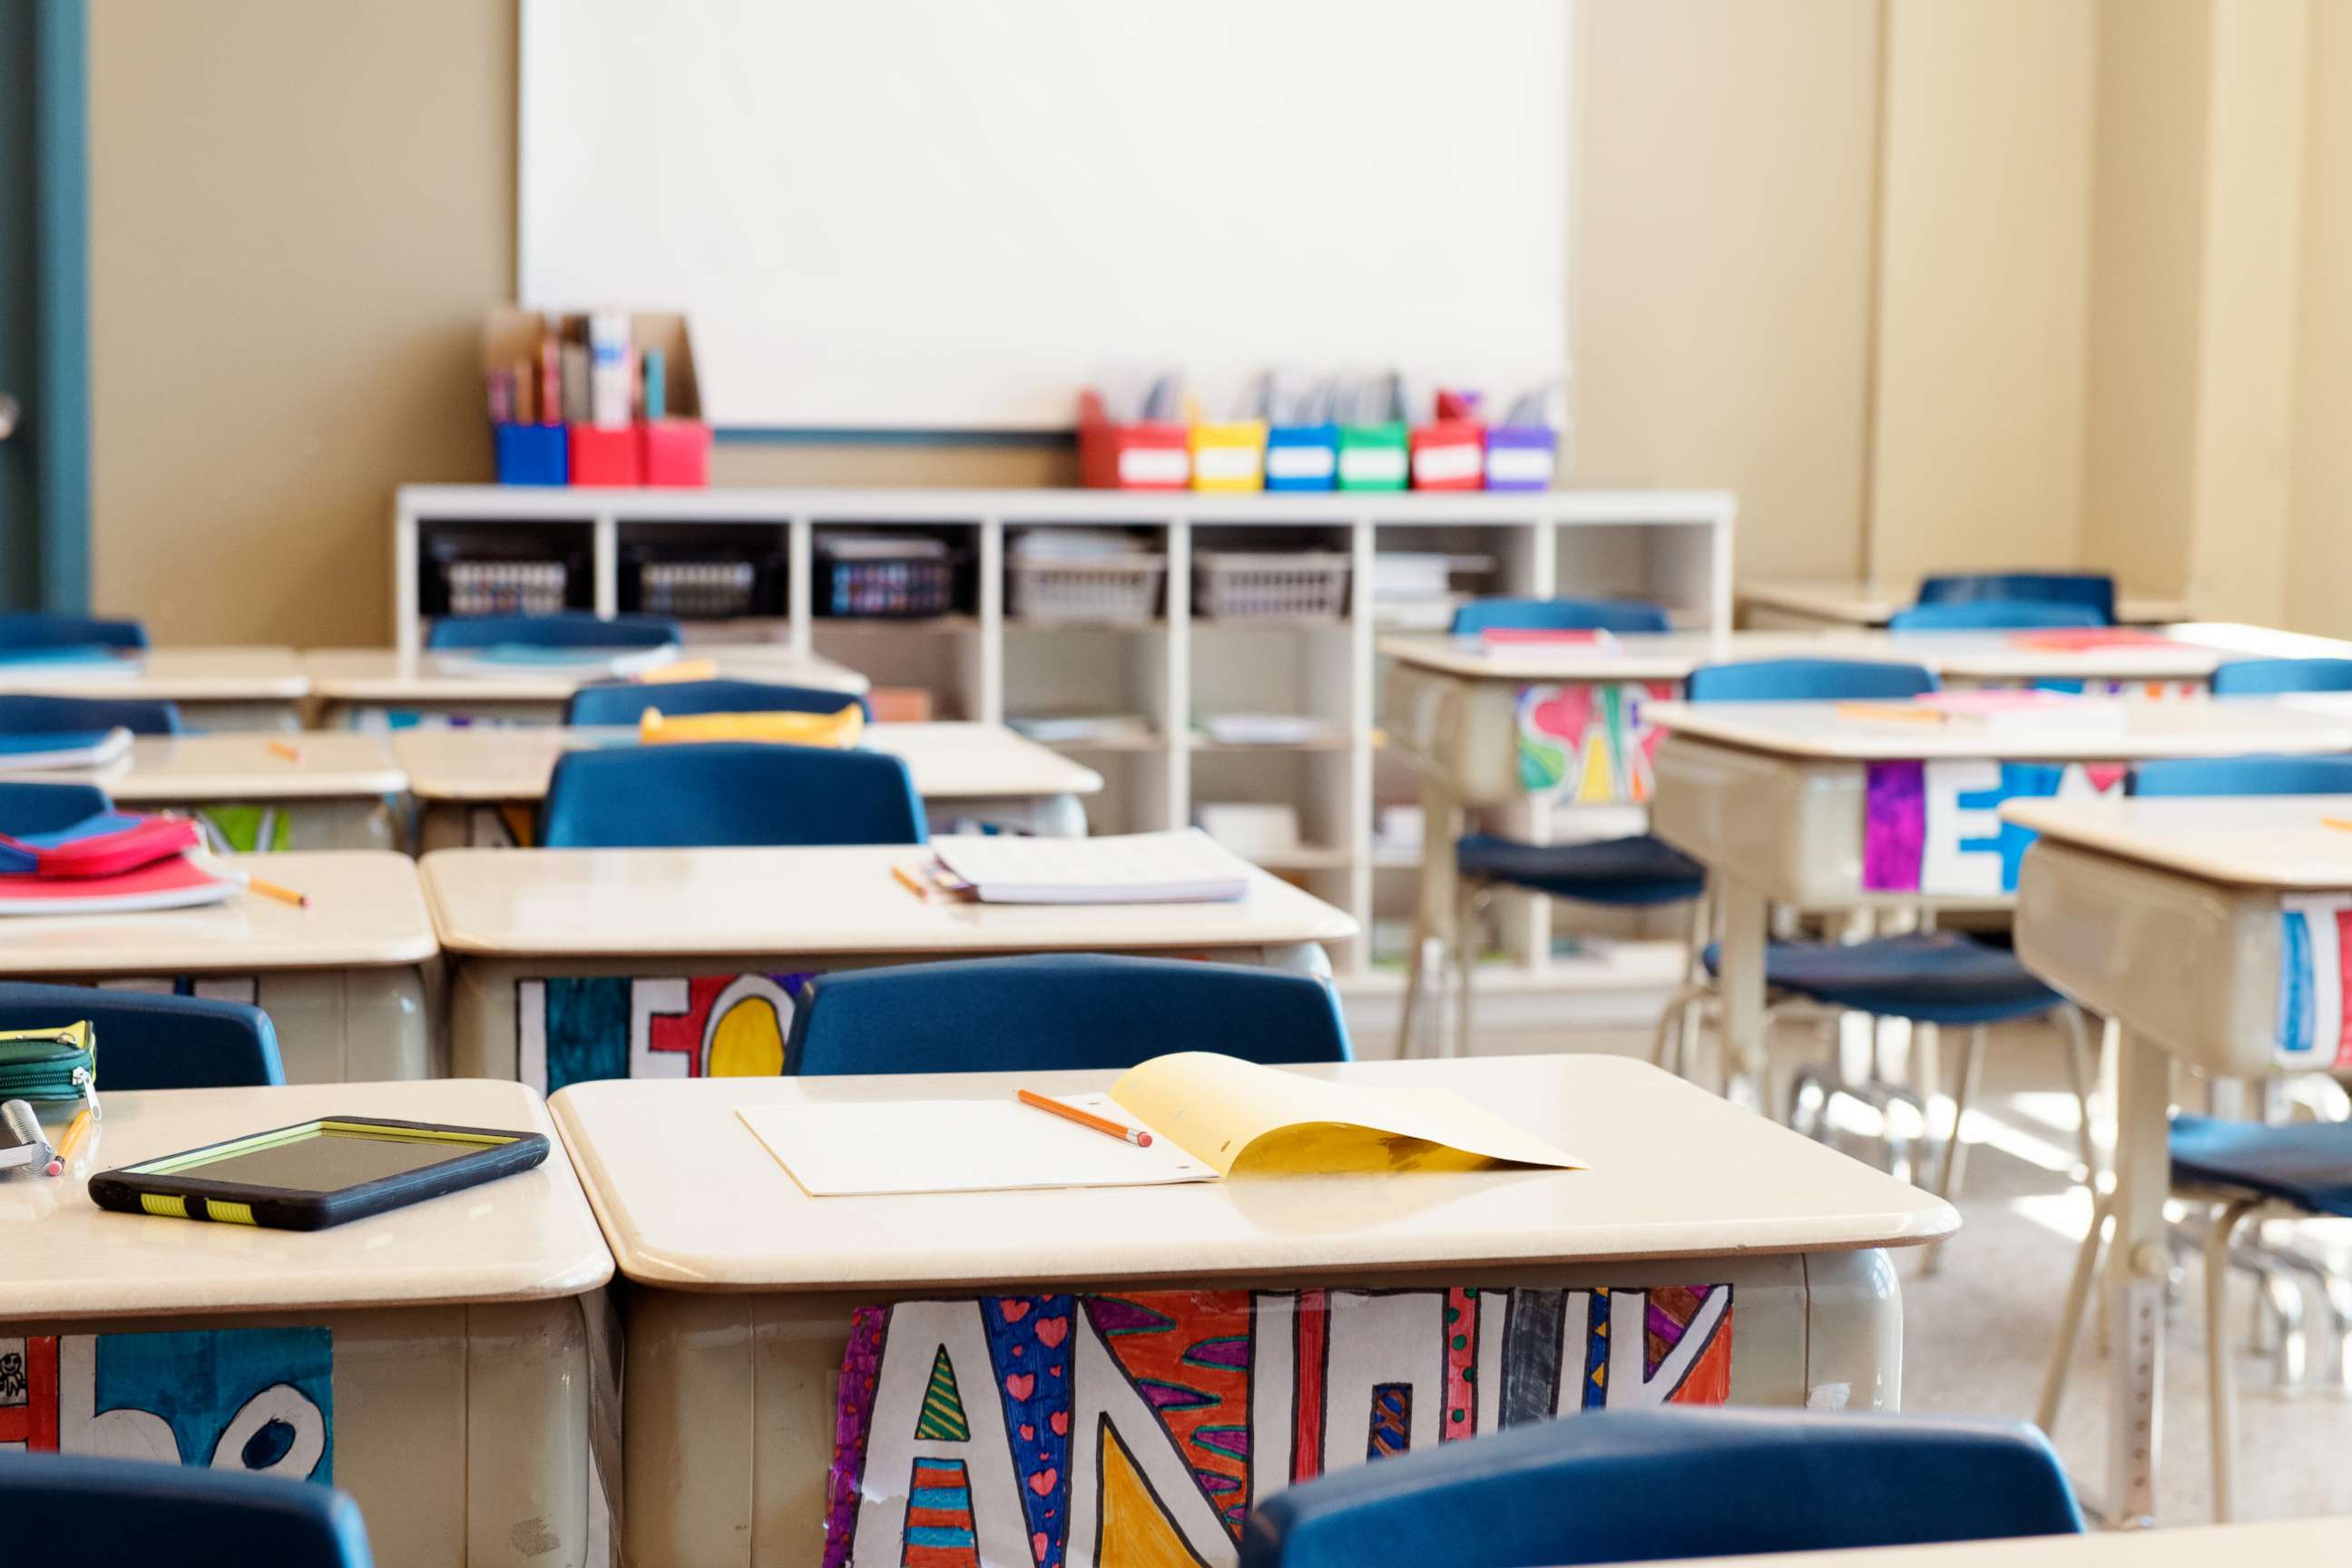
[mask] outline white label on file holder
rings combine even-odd
[[[1266,452],[1266,472],[1269,478],[1288,480],[1318,480],[1332,477],[1336,455],[1332,447],[1318,444],[1294,446],[1270,446]]]
[[[1201,447],[1192,453],[1195,474],[1202,480],[1242,480],[1251,479],[1258,473],[1258,447],[1245,445],[1221,446],[1213,444]]]
[[[1189,453],[1180,448],[1149,447],[1128,447],[1119,454],[1118,474],[1121,483],[1131,485],[1184,483],[1190,477]]]
[[[1549,483],[1553,476],[1555,454],[1552,449],[1540,447],[1502,447],[1490,448],[1486,454],[1486,470],[1489,479],[1520,483]]]
[[[1465,443],[1420,448],[1412,454],[1413,476],[1420,484],[1426,485],[1455,481],[1478,476],[1481,471],[1483,453],[1480,445]]]
[[[1391,484],[1402,482],[1406,476],[1406,453],[1402,448],[1392,447],[1341,447],[1339,457],[1339,472],[1341,481],[1352,484]]]

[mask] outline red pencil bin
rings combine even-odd
[[[1088,488],[1162,490],[1187,489],[1192,475],[1189,426],[1175,422],[1110,423],[1097,392],[1081,393],[1077,429],[1080,483]]]
[[[1484,489],[1485,448],[1483,426],[1471,420],[1442,419],[1412,426],[1409,439],[1412,489],[1426,490],[1473,490]]]

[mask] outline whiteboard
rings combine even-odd
[[[520,29],[519,294],[527,306],[680,309],[689,315],[706,416],[729,426],[1002,430],[1067,428],[1078,389],[1122,372],[1181,368],[1213,416],[1260,369],[1407,373],[1506,397],[1562,372],[1567,361],[1572,11],[1568,0],[523,0]]]

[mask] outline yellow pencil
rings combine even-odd
[[[299,746],[281,741],[272,740],[267,742],[267,748],[271,753],[298,765],[304,762],[304,752]]]
[[[49,1176],[61,1175],[72,1160],[93,1119],[91,1110],[87,1106],[77,1114],[64,1137],[58,1143],[47,1172]]]
[[[891,868],[892,874],[901,884],[919,897],[929,898],[929,890],[920,879],[904,866],[894,864]]]
[[[2323,826],[2329,828],[2352,832],[2352,819],[2347,819],[2330,816],[2323,816],[2322,821]]]
[[[250,890],[301,909],[310,909],[311,901],[308,895],[247,873],[239,873],[245,884]]]

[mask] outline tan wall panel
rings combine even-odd
[[[2099,15],[2081,560],[2145,592],[2178,595],[2187,585],[2193,522],[2198,365],[2211,0],[2100,0]]]
[[[1875,574],[1895,578],[1937,568],[2070,563],[2076,558],[2083,490],[2083,394],[2089,249],[2095,35],[2092,0],[1892,0],[1887,9],[1869,564]]]
[[[1878,10],[1876,0],[1583,0],[1580,58],[1577,232],[1573,278],[1578,483],[1728,486],[1741,496],[1737,563],[1742,576],[1851,575],[1861,570]]]
[[[2311,8],[2307,45],[2307,134],[2305,146],[2297,384],[2292,458],[2292,510],[2286,603],[2287,623],[2297,630],[2352,637],[2352,5],[2328,0]]]

